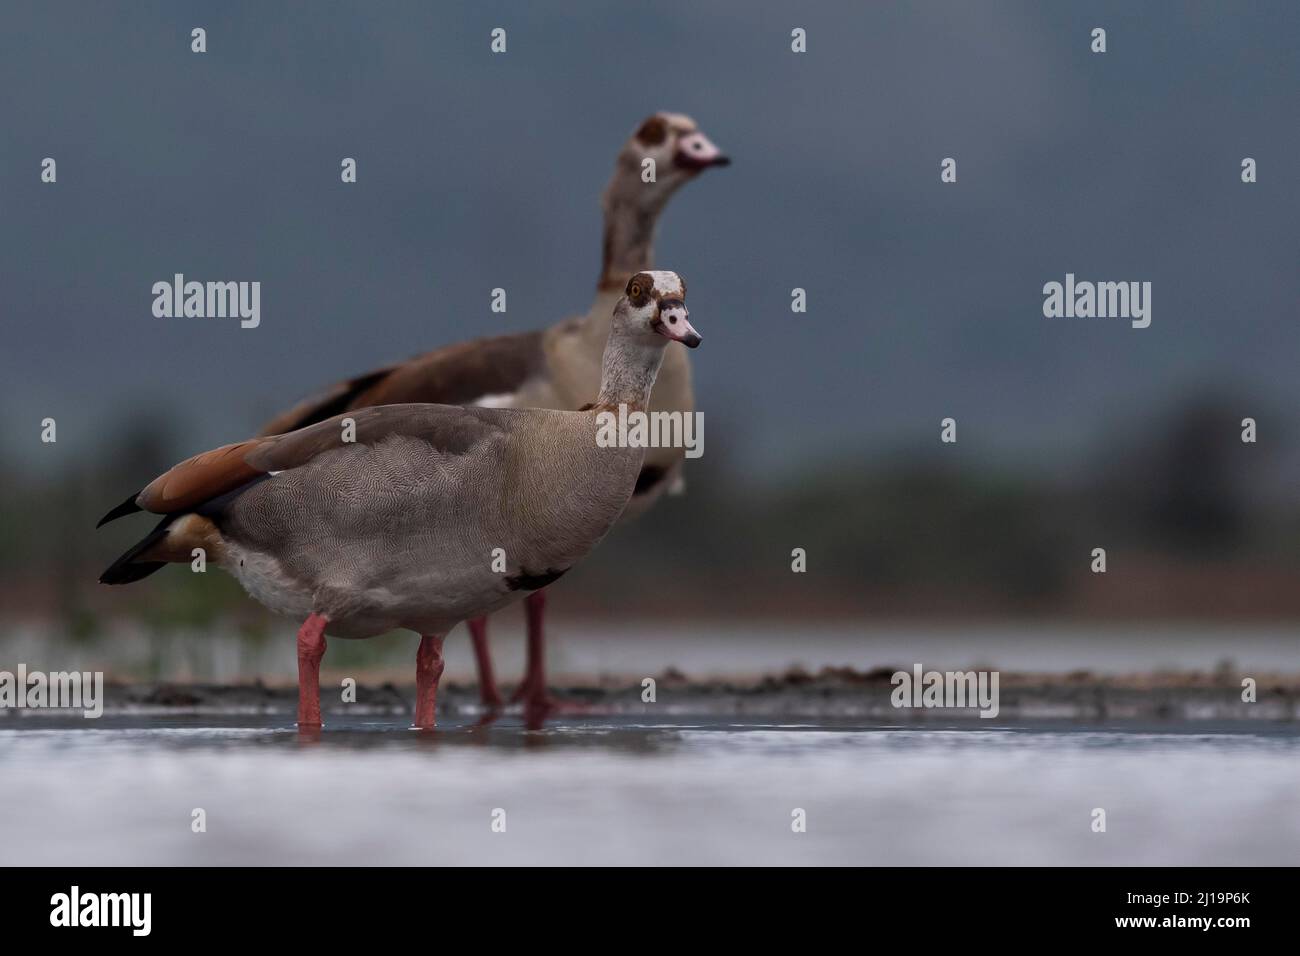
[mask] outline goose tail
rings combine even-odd
[[[108,585],[119,585],[132,583],[148,576],[165,566],[169,562],[148,560],[138,561],[134,560],[166,537],[170,526],[175,519],[172,514],[164,517],[152,531],[113,562],[101,575],[99,579],[100,583]]]

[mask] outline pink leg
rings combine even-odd
[[[417,697],[415,719],[415,726],[420,729],[433,729],[436,723],[436,700],[438,684],[444,670],[443,643],[445,635],[422,635],[417,655]]]
[[[495,680],[493,666],[487,636],[487,617],[469,619],[468,624],[473,644],[479,678],[481,704],[491,710],[498,710],[503,706],[503,702]]]
[[[545,673],[544,618],[546,599],[544,589],[530,593],[525,600],[527,627],[527,653],[525,677],[512,696],[512,702],[524,701],[526,705],[531,705],[545,700],[547,691]]]
[[[590,713],[590,708],[583,704],[557,700],[548,693],[545,669],[545,644],[543,624],[546,604],[545,590],[531,592],[525,600],[528,636],[526,674],[523,680],[512,697],[512,702],[523,701],[525,725],[533,729],[539,729],[547,717],[560,713],[577,714]]]
[[[326,650],[325,629],[329,620],[323,615],[312,612],[299,629],[297,639],[299,686],[298,726],[308,730],[322,727],[320,705],[319,678],[320,663]]]

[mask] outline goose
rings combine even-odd
[[[269,421],[259,434],[268,436],[298,429],[344,412],[374,405],[419,402],[505,407],[576,409],[592,400],[601,384],[602,360],[614,307],[631,276],[653,268],[653,240],[659,216],[674,192],[705,170],[731,162],[688,116],[660,111],[646,118],[623,145],[603,197],[604,223],[602,265],[592,306],[584,316],[568,319],[544,330],[479,339],[434,350],[400,364],[384,368],[341,382]],[[545,591],[538,589],[525,600],[528,639],[526,673],[513,698],[537,715],[557,707],[546,688],[544,638]],[[624,517],[640,515],[667,490],[681,490],[682,448],[649,448]],[[682,346],[671,346],[665,354],[650,410],[692,412],[694,408],[689,361]],[[478,670],[481,703],[492,712],[502,706],[488,646],[486,617],[468,621]],[[647,160],[654,160],[654,182],[642,181]]]
[[[303,619],[297,638],[300,728],[320,728],[319,671],[327,636],[364,639],[400,627],[418,632],[416,728],[433,728],[444,637],[460,621],[485,615],[556,580],[596,546],[625,509],[643,467],[645,449],[601,440],[603,416],[621,408],[645,411],[670,342],[695,349],[702,339],[689,321],[683,280],[673,272],[649,271],[633,275],[613,309],[596,401],[580,411],[414,403],[375,406],[333,416],[300,430],[238,442],[196,455],[167,471],[104,516],[99,525],[142,510],[164,516],[155,528],[108,567],[99,580],[112,586],[140,580],[170,562],[190,562],[195,547],[236,578],[250,596],[274,611]]]

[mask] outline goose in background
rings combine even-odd
[[[376,405],[419,402],[494,407],[578,409],[594,400],[601,383],[602,357],[610,333],[612,312],[631,276],[653,269],[653,243],[658,217],[675,191],[707,169],[730,162],[688,116],[659,112],[645,119],[623,146],[603,197],[604,223],[602,266],[593,303],[586,315],[563,321],[547,329],[475,340],[434,350],[405,362],[346,380],[268,422],[259,434],[274,435],[304,427],[344,412]],[[526,673],[513,698],[537,716],[554,707],[546,688],[544,633],[545,592],[538,588],[526,600],[528,642]],[[639,515],[667,489],[681,489],[682,448],[649,448],[626,516]],[[694,407],[689,360],[680,345],[666,350],[650,410],[692,412]],[[493,673],[485,617],[469,620],[483,704],[494,711],[503,704]],[[642,181],[646,159],[654,159],[655,182]]]
[[[105,515],[100,524],[143,510],[164,516],[156,527],[103,572],[101,583],[122,585],[144,578],[169,562],[188,562],[198,546],[267,608],[305,620],[298,633],[299,726],[320,727],[319,670],[328,635],[363,639],[400,627],[418,632],[416,727],[433,727],[445,634],[461,620],[483,616],[554,581],[594,548],[623,512],[642,472],[645,449],[598,443],[598,416],[621,405],[645,411],[669,344],[697,347],[701,338],[689,322],[683,281],[671,271],[635,274],[614,306],[596,402],[583,411],[418,404],[382,405],[338,415],[300,430],[236,443],[197,455],[169,470]],[[505,550],[506,572],[492,570],[497,549]]]

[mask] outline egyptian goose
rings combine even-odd
[[[345,381],[268,422],[260,434],[271,435],[301,428],[342,412],[383,404],[420,402],[507,407],[576,409],[591,401],[600,386],[602,356],[609,334],[612,311],[631,275],[652,268],[654,232],[661,212],[675,191],[709,167],[728,165],[729,161],[688,116],[661,112],[648,117],[623,146],[604,196],[603,263],[593,304],[586,316],[570,319],[544,330],[476,340],[431,351],[406,362]],[[526,676],[515,694],[536,714],[549,710],[544,667],[544,592],[538,589],[527,599],[528,647]],[[681,486],[680,470],[684,455],[682,448],[653,448],[648,451],[626,516],[644,511],[665,489]],[[667,350],[652,401],[652,410],[692,412],[694,408],[688,357],[675,345]],[[469,621],[479,673],[482,702],[490,709],[502,705],[493,674],[485,617]],[[642,181],[646,159],[654,159],[655,182]]]
[[[123,584],[141,579],[169,562],[190,562],[195,547],[236,577],[250,595],[274,611],[306,618],[298,633],[299,726],[320,726],[319,669],[327,634],[362,639],[401,627],[422,635],[417,656],[416,727],[433,727],[444,636],[457,622],[489,613],[559,578],[598,543],[624,510],[642,470],[645,449],[599,441],[602,415],[620,407],[644,411],[670,341],[696,348],[701,338],[689,322],[683,281],[672,272],[641,272],[631,278],[613,310],[596,402],[579,411],[400,404],[364,408],[289,433],[253,439],[206,452],[177,465],[106,515],[100,524],[143,509],[164,516],[158,526],[104,571],[102,583]]]

